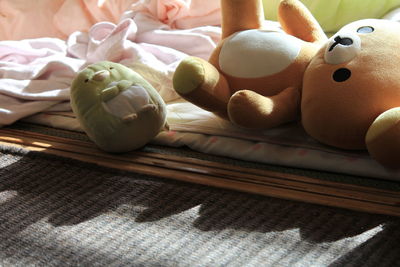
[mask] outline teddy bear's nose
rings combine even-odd
[[[349,46],[353,44],[353,40],[352,39],[347,37],[343,38],[339,36],[336,36],[334,39],[335,43],[334,43],[330,46],[329,51],[332,51],[336,46],[336,45],[340,44],[345,46]]]
[[[361,40],[359,36],[353,33],[342,33],[337,34],[330,39],[328,44],[326,48],[324,58],[326,63],[331,64],[340,64],[349,61],[355,57],[361,49]]]

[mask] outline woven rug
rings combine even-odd
[[[2,145],[0,151],[0,265],[7,266],[324,266],[400,266],[400,218],[366,213],[276,198],[168,179],[121,168],[109,168],[43,152],[32,151],[16,146]],[[151,145],[144,148],[140,153],[162,154],[166,157],[183,156],[193,159],[208,160],[208,156],[181,149],[169,149]],[[285,173],[297,177],[302,170],[293,170],[270,166],[263,166],[270,173]],[[384,190],[395,185],[375,181],[374,189]],[[364,181],[353,179],[352,186],[366,186]],[[326,174],[325,183],[342,178]],[[12,130],[27,130],[25,125],[14,125]],[[211,161],[225,163],[226,159],[213,157]],[[244,169],[250,163],[234,162]],[[78,136],[68,133],[68,138],[80,139],[84,137]],[[33,134],[44,130],[39,129],[28,129]],[[301,173],[310,177],[323,174]],[[261,166],[250,166],[255,170]]]

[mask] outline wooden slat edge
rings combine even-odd
[[[66,157],[111,168],[115,168],[153,176],[161,178],[174,179],[186,182],[190,182],[205,185],[245,192],[258,194],[267,196],[323,205],[372,213],[376,213],[385,215],[400,216],[400,209],[398,206],[386,205],[383,203],[366,202],[353,199],[342,198],[329,195],[323,195],[312,192],[303,192],[267,185],[263,185],[250,183],[206,175],[181,171],[171,170],[166,169],[155,166],[150,167],[146,165],[138,164],[121,165],[119,161],[98,162],[97,159],[88,155],[71,153],[71,152],[59,150],[53,148],[45,149],[32,146],[26,146],[18,144],[21,147],[35,151],[39,151],[53,155]]]
[[[238,173],[255,175],[260,177],[265,176],[282,180],[299,181],[309,184],[335,188],[339,190],[343,189],[348,190],[350,189],[354,191],[363,192],[367,191],[372,194],[381,194],[392,195],[395,197],[400,197],[400,192],[351,184],[347,184],[330,181],[308,177],[293,174],[281,173],[268,170],[253,169],[237,166],[233,166],[221,163],[186,157],[181,157],[172,155],[168,155],[168,158],[172,161],[194,165],[204,167],[211,167],[217,169],[229,171],[233,169]],[[49,136],[41,134],[33,133],[32,135],[18,130],[7,131],[0,130],[0,133],[5,132],[8,136],[24,138],[26,140],[36,138],[50,142],[55,142],[61,147],[62,146],[67,149],[70,145],[75,146],[77,153],[89,153],[95,156],[101,156],[107,158],[119,158],[123,160],[129,156],[134,157],[141,156],[162,159],[166,156],[162,154],[135,151],[131,152],[122,157],[114,154],[104,153],[99,150],[91,143],[78,140],[73,140],[65,138]]]
[[[350,190],[346,195],[338,196],[329,191],[324,194],[314,188],[310,191],[303,191],[297,187],[292,187],[286,184],[251,181],[247,179],[241,179],[236,175],[236,177],[224,178],[221,173],[209,174],[211,173],[202,174],[193,170],[185,172],[184,168],[169,169],[168,176],[164,174],[167,169],[153,164],[150,158],[150,162],[134,162],[130,161],[126,162],[125,157],[111,157],[106,153],[98,153],[98,150],[93,147],[84,153],[75,153],[74,149],[79,149],[71,144],[58,143],[55,141],[39,140],[35,138],[24,137],[19,136],[19,141],[21,146],[32,150],[63,156],[97,164],[103,166],[138,172],[164,178],[173,178],[179,180],[232,189],[242,191],[261,194],[269,196],[333,206],[384,214],[399,216],[399,199],[398,194],[392,199],[381,196],[377,196],[369,194],[364,195],[362,199],[355,199]],[[14,145],[17,144],[18,137],[12,136],[4,143],[9,144],[13,143],[12,138],[14,138]],[[137,156],[136,159],[144,156]],[[265,177],[266,180],[271,177]],[[42,141],[46,142],[40,143]]]
[[[79,146],[68,145],[54,141],[46,143],[41,143],[34,139],[27,137],[23,140],[14,137],[4,138],[4,136],[0,136],[0,139],[17,142],[22,142],[21,144],[28,146],[32,144],[37,147],[41,147],[47,149],[50,147],[72,153],[77,154],[84,154],[94,157],[99,162],[106,162],[112,160],[120,162],[120,166],[126,164],[139,163],[151,166],[153,165],[164,166],[168,166],[177,170],[191,169],[191,172],[206,173],[210,176],[228,177],[232,180],[235,179],[257,184],[267,184],[279,187],[284,187],[293,190],[315,192],[321,194],[326,194],[333,195],[345,198],[351,198],[371,202],[381,202],[393,205],[399,205],[400,193],[389,191],[373,192],[363,191],[363,187],[358,187],[356,191],[354,188],[345,188],[345,184],[340,188],[318,184],[318,178],[315,183],[306,183],[294,179],[292,180],[285,179],[286,174],[279,174],[278,178],[275,173],[265,173],[261,176],[240,172],[233,170],[219,169],[214,167],[202,166],[197,166],[180,162],[175,162],[168,156],[168,160],[137,155],[133,157],[125,156],[116,156],[106,153],[100,152],[95,148],[83,148]]]

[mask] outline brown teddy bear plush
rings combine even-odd
[[[346,149],[363,149],[368,148],[370,155],[386,166],[393,168],[400,168],[400,73],[399,69],[400,59],[400,23],[391,21],[369,19],[354,22],[345,26],[328,41],[315,56],[305,72],[301,103],[302,121],[305,130],[312,136],[323,143]]]
[[[278,13],[280,22],[284,31],[263,30],[263,24],[264,18],[261,0],[221,0],[222,22],[222,40],[213,52],[208,62],[197,57],[190,57],[182,61],[175,72],[173,80],[175,90],[185,99],[224,118],[228,118],[234,123],[244,127],[265,129],[298,119],[300,113],[300,94],[305,69],[320,47],[327,39],[322,29],[306,7],[297,0],[285,0],[281,2]]]
[[[278,16],[284,32],[262,30],[262,8],[259,0],[221,0],[222,20],[222,40],[212,54],[208,62],[198,58],[190,57],[181,62],[177,69],[173,80],[175,89],[183,98],[240,126],[265,129],[298,119],[301,113],[302,123],[307,133],[322,143],[345,149],[367,149],[373,158],[390,168],[400,168],[400,52],[400,23],[382,20],[363,20],[348,24],[328,40],[319,25],[306,8],[298,0],[282,0],[279,7]]]

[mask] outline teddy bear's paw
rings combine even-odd
[[[366,138],[366,144],[369,152],[372,157],[385,166],[394,169],[400,169],[400,107],[398,108],[393,108],[385,112],[378,116],[370,127],[367,133]]]
[[[199,89],[205,81],[205,71],[204,64],[208,63],[200,59],[195,57],[189,57],[181,61],[176,70],[173,77],[173,85],[176,92],[181,95],[185,95],[189,94],[195,90]]]
[[[236,124],[243,127],[256,129],[269,128],[275,126],[273,121],[269,120],[271,114],[273,110],[273,102],[270,98],[262,96],[257,93],[253,91],[247,90],[241,90],[232,95],[228,104],[228,114],[231,121]]]
[[[298,119],[300,111],[299,112],[300,102],[300,91],[293,87],[289,87],[278,94],[270,97],[263,96],[253,91],[247,90],[242,90],[235,93],[231,98],[228,105],[228,113],[231,121],[236,124],[247,128],[266,129],[272,128]]]

